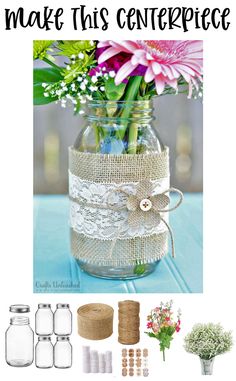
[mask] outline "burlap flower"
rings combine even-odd
[[[154,188],[154,186],[151,181],[146,180],[139,183],[137,186],[136,194],[129,196],[126,205],[129,212],[128,218],[128,222],[130,227],[137,228],[142,224],[148,225],[155,226],[159,225],[161,221],[161,217],[160,213],[169,205],[170,201],[169,196],[163,193],[161,194],[152,195]]]

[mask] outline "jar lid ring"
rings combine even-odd
[[[9,311],[13,313],[26,313],[30,312],[30,307],[29,305],[19,304],[14,304],[9,307]]]

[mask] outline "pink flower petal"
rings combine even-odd
[[[137,68],[138,64],[134,65],[132,65],[130,60],[124,64],[118,71],[115,78],[115,84],[118,85],[131,74],[131,72]]]
[[[174,77],[172,72],[168,66],[164,65],[161,66],[163,74],[165,74],[165,77],[166,75],[169,79],[173,79]]]
[[[185,81],[189,83],[191,79],[190,75],[183,70],[182,69],[178,69],[180,74],[182,75],[185,80]]]
[[[152,66],[149,66],[146,71],[144,78],[145,82],[148,83],[154,79],[155,75],[153,71]]]
[[[111,48],[106,49],[99,57],[98,60],[98,64],[100,64],[117,54],[121,52],[116,48],[111,47]]]
[[[189,74],[190,75],[194,76],[195,74],[195,72],[189,67],[183,64],[179,64],[175,65],[175,68],[180,71],[181,70]]]
[[[177,90],[177,86],[178,84],[177,79],[172,79],[166,78],[166,83],[173,88]]]
[[[135,41],[125,40],[121,42],[120,46],[122,46],[126,48],[127,50],[128,51],[133,53],[135,49],[136,50],[140,48],[139,47],[138,45]]]
[[[165,86],[165,82],[162,78],[162,76],[157,76],[155,79],[155,83],[156,91],[158,95],[161,95],[164,90]]]
[[[131,59],[132,66],[133,65],[135,65],[139,63],[139,58],[135,55],[133,55]]]
[[[152,69],[155,75],[157,75],[161,73],[162,69],[161,65],[157,62],[155,61],[154,60],[151,64]]]
[[[110,44],[108,40],[104,40],[106,41],[101,41],[97,44],[97,48],[107,47],[111,45]]]

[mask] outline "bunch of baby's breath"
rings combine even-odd
[[[185,342],[184,347],[187,352],[192,353],[197,355],[201,358],[207,360],[231,350],[233,344],[233,340],[231,331],[227,332],[223,330],[223,327],[219,324],[207,323],[209,324],[197,324],[193,327],[191,332],[185,337],[184,342]]]

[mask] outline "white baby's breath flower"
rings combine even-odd
[[[92,83],[96,83],[98,81],[97,76],[96,77],[95,75],[91,77],[91,79]]]
[[[45,92],[44,93],[44,97],[49,97],[49,93]]]
[[[66,83],[62,81],[60,85],[62,88],[67,85],[66,84]]]
[[[114,78],[116,74],[114,70],[113,70],[109,72],[109,76],[112,78]]]
[[[88,80],[86,79],[84,79],[83,82],[85,85],[88,84]]]
[[[80,59],[83,59],[84,57],[84,55],[81,51],[78,55],[79,60]]]
[[[67,65],[66,68],[68,71],[71,69],[70,65]]]
[[[61,107],[65,108],[66,106],[66,99],[63,98],[61,101]]]
[[[86,86],[84,82],[82,82],[80,86],[81,90],[85,90],[86,88]]]
[[[72,61],[73,60],[75,59],[75,55],[73,53],[71,56]]]
[[[78,82],[82,82],[83,78],[80,76],[78,76],[77,79]]]
[[[86,103],[86,99],[85,98],[81,98],[80,102],[81,104],[85,104]]]
[[[99,89],[101,90],[99,91],[103,91],[101,92],[105,91],[105,87],[103,86],[102,85]]]
[[[94,41],[92,40],[90,40],[90,45],[93,46],[94,45]]]
[[[89,89],[91,92],[97,91],[98,87],[97,89],[97,86],[90,86]]]
[[[42,83],[42,87],[45,88],[47,87],[47,83]]]
[[[84,114],[84,112],[85,111],[81,110],[80,109],[79,114]]]

